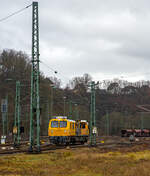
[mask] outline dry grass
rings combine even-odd
[[[101,153],[101,150],[96,148],[86,148],[82,149],[66,150],[61,150],[51,153],[35,155],[21,154],[6,156],[0,156],[0,175],[15,176],[23,176],[21,175],[30,176],[142,176],[150,176],[150,151],[147,150],[134,152],[114,151],[103,153]]]

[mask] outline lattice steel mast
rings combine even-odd
[[[30,144],[29,151],[32,152],[35,145],[35,142],[34,131],[36,131],[36,142],[37,152],[40,152],[40,114],[39,95],[39,33],[38,14],[38,2],[33,2],[32,5],[32,62],[31,81],[31,94],[30,113]]]
[[[14,125],[17,129],[16,132],[18,133],[14,134],[14,146],[21,144],[20,143],[20,81],[16,81],[16,92],[15,107],[15,116]],[[16,141],[17,139],[17,143],[16,145]]]
[[[96,126],[96,122],[95,111],[96,113],[95,106],[95,86],[99,84],[97,83],[96,85],[94,81],[92,81],[91,84],[91,105],[90,110],[91,108],[90,121],[90,144],[92,145],[96,145],[96,132],[97,134]]]

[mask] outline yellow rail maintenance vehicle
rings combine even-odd
[[[56,116],[58,117],[53,117],[49,122],[48,134],[50,139],[50,143],[57,144],[70,144],[70,143],[74,144],[78,142],[83,143],[87,142],[89,134],[88,123],[87,121],[83,120],[79,120],[75,121],[70,119],[66,119],[68,118],[64,116]]]

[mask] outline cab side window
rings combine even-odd
[[[83,124],[80,124],[80,128],[84,128],[82,129],[86,128],[86,127],[85,123],[81,123]]]

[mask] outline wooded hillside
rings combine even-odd
[[[150,105],[150,81],[140,81],[135,83],[131,83],[124,80],[115,79],[111,81],[105,80],[99,83],[96,89],[96,123],[99,130],[100,134],[104,134],[108,133],[113,135],[119,134],[121,128],[138,128],[142,127],[149,128],[149,114],[143,115],[137,105]],[[50,76],[46,77],[40,72],[40,96],[41,118],[41,135],[47,135],[47,126],[51,113],[53,116],[58,115],[68,115],[72,116],[72,119],[85,119],[90,120],[90,90],[89,86],[91,81],[92,81],[92,77],[87,73],[80,77],[75,77],[67,84],[65,88],[60,87],[60,80]],[[8,133],[12,132],[12,129],[14,121],[15,101],[16,81],[20,80],[21,84],[21,126],[25,126],[25,135],[28,136],[29,130],[30,94],[30,88],[31,62],[28,56],[24,53],[20,51],[8,50],[3,50],[0,54],[0,101],[8,96]],[[0,126],[2,130],[2,114],[0,114]],[[53,112],[51,112],[52,106],[52,97],[53,99]],[[107,130],[109,125],[109,131]]]

